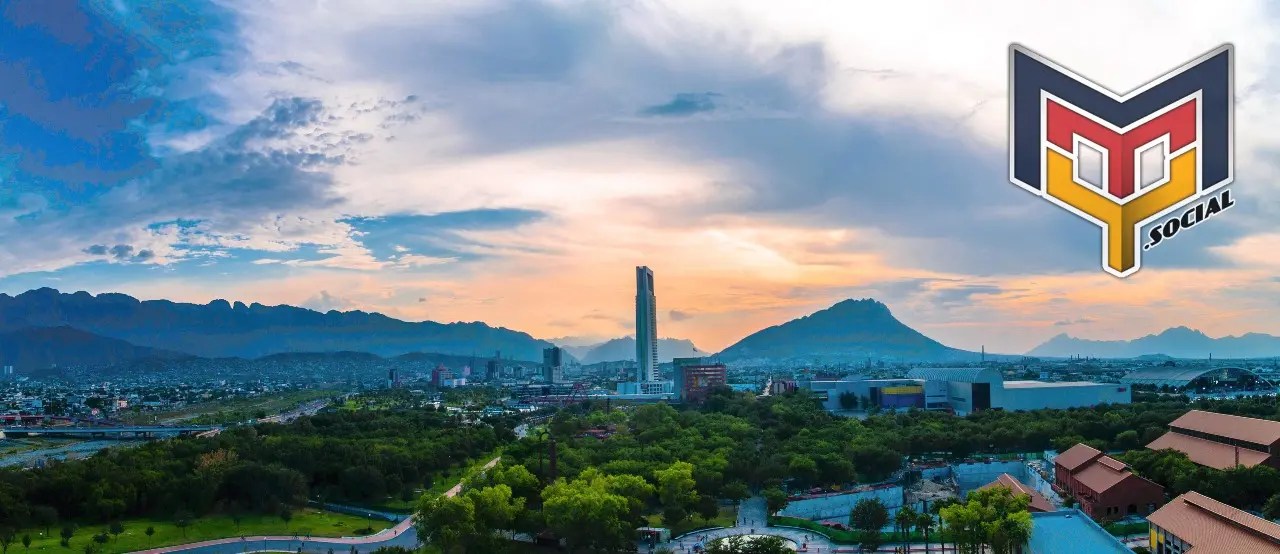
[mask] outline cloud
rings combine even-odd
[[[674,310],[669,310],[668,315],[669,319],[676,322],[685,321],[693,318],[694,314],[686,311]]]
[[[352,301],[346,298],[334,295],[325,290],[321,290],[318,294],[312,297],[302,304],[303,307],[322,312],[327,312],[333,310],[344,311],[348,309],[353,305]]]
[[[720,95],[710,92],[705,93],[678,93],[670,102],[645,108],[640,111],[640,115],[663,117],[678,117],[714,111],[716,107],[715,99]]]
[[[423,303],[427,302],[427,298],[425,297],[419,297],[417,300],[418,303]]]
[[[1084,317],[1086,318],[1079,318],[1071,320],[1060,320],[1053,323],[1054,326],[1067,326],[1082,325],[1092,323],[1097,320],[1090,318]]]

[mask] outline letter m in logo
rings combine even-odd
[[[1127,94],[1116,94],[1015,43],[1010,49],[1010,177],[1012,182],[1102,227],[1102,263],[1104,271],[1125,278],[1141,267],[1141,230],[1144,225],[1229,184],[1233,178],[1233,46],[1222,46]]]

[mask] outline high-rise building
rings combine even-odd
[[[658,345],[656,325],[656,299],[654,291],[654,274],[648,267],[641,266],[636,268],[637,289],[636,296],[636,333],[638,382],[653,382],[659,380],[658,361]]]
[[[687,403],[698,403],[704,400],[713,387],[726,385],[726,366],[719,363],[709,362],[700,357],[693,358],[674,358],[673,363],[675,379],[674,384],[674,391],[676,399]]]
[[[543,349],[543,374],[545,382],[555,384],[563,381],[563,350],[559,347],[551,347]]]
[[[502,369],[501,362],[496,359],[491,359],[486,362],[486,381],[495,382],[501,380],[502,376]]]

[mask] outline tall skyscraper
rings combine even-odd
[[[543,360],[544,380],[548,383],[557,384],[563,382],[563,350],[559,347],[552,347],[543,349]]]
[[[648,267],[641,266],[636,268],[637,287],[636,300],[636,334],[638,374],[638,382],[654,382],[659,380],[658,363],[658,343],[656,325],[656,299],[654,291],[654,274]]]

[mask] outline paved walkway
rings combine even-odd
[[[367,553],[384,546],[402,546],[412,550],[419,546],[417,535],[413,527],[414,520],[411,516],[395,526],[372,535],[357,537],[325,538],[317,537],[263,536],[230,538],[205,541],[139,551],[142,554],[165,554],[175,552],[187,554],[240,554],[257,551],[304,552],[327,554],[330,550],[337,554],[348,554],[353,551]],[[445,493],[446,496],[456,496],[461,490],[462,484],[460,483]],[[500,456],[489,461],[482,469],[493,468],[500,460]]]

